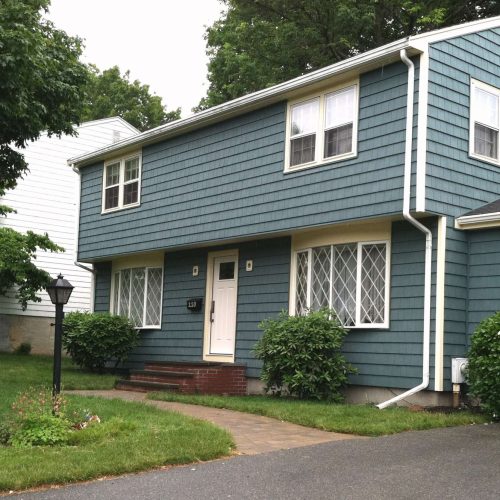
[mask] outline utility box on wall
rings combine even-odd
[[[453,384],[460,384],[465,383],[465,373],[467,366],[468,362],[468,358],[452,358],[452,374],[451,378]]]

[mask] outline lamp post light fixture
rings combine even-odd
[[[54,396],[60,393],[61,370],[62,333],[62,324],[64,316],[63,307],[68,301],[74,288],[68,281],[64,279],[63,275],[59,274],[57,279],[52,280],[50,284],[45,288],[52,302],[56,307],[55,327],[54,348],[53,376],[52,393]]]

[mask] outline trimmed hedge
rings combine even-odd
[[[71,312],[66,315],[63,325],[63,346],[77,365],[95,371],[102,372],[107,363],[114,361],[116,366],[125,360],[132,349],[138,345],[139,339],[139,333],[127,318],[120,316],[116,316],[104,313]]]
[[[276,395],[287,394],[304,399],[324,399],[339,402],[342,398],[339,390],[348,383],[348,374],[356,372],[340,352],[344,337],[348,333],[331,310],[324,309],[304,316],[290,316],[283,311],[278,318],[265,320],[258,326],[265,331],[254,350],[256,357],[264,362],[261,378],[266,383],[266,391]]]

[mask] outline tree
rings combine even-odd
[[[97,67],[90,65],[90,77],[85,90],[86,96],[85,107],[81,119],[84,121],[98,119],[118,115],[142,131],[155,127],[180,118],[180,107],[173,111],[167,112],[160,96],[150,95],[149,86],[141,84],[139,80],[130,81],[130,75],[128,70],[121,76],[119,67],[115,66],[102,72],[101,73]]]
[[[81,53],[81,41],[55,28],[53,24],[42,17],[49,4],[49,0],[0,0],[0,197],[4,196],[6,190],[16,187],[18,178],[28,171],[28,166],[21,151],[29,142],[38,139],[43,130],[49,135],[76,134],[73,124],[78,122],[82,113],[83,99],[83,86],[87,80],[88,70],[79,60]],[[32,262],[37,248],[56,252],[62,249],[49,240],[47,235],[37,235],[31,232],[23,235],[9,228],[0,228],[0,295],[4,295],[13,284],[18,286],[17,296],[24,309],[28,300],[40,300],[35,294],[48,283],[50,276],[45,271],[37,269]],[[13,210],[0,204],[0,215],[5,215]]]
[[[36,259],[37,248],[50,251],[62,251],[63,249],[51,241],[47,234],[39,235],[29,231],[24,235],[10,228],[2,227],[0,231],[0,295],[5,295],[12,287],[17,286],[16,296],[24,311],[29,301],[39,302],[41,298],[37,296],[37,292],[45,287],[51,278],[48,272],[37,268],[32,261]]]
[[[70,37],[63,31],[57,30],[52,23],[42,18],[42,13],[47,11],[49,0],[1,0],[0,6],[0,197],[5,194],[5,190],[15,188],[18,178],[29,170],[23,154],[17,150],[24,148],[28,142],[36,140],[42,131],[46,131],[48,135],[76,134],[73,124],[78,122],[82,109],[82,86],[86,81],[88,73],[85,66],[78,60],[81,53],[81,41],[77,38]],[[4,215],[11,210],[0,205],[0,215]]]
[[[472,2],[468,0],[361,0],[354,2],[350,0],[223,0],[227,7],[226,13],[207,30],[208,78],[210,83],[207,95],[194,111],[199,111],[251,92],[288,80],[392,41],[429,30],[500,14],[500,3],[496,0],[483,0]]]

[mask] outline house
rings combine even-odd
[[[257,391],[260,365],[251,352],[261,333],[257,324],[285,309],[296,315],[323,306],[332,306],[349,330],[344,353],[360,372],[352,377],[348,396],[352,401],[449,403],[452,389],[451,360],[465,355],[474,326],[500,307],[500,234],[499,230],[500,166],[498,139],[500,104],[500,16],[403,39],[289,81],[237,99],[69,160],[80,172],[82,189],[78,253],[79,260],[96,266],[94,310],[128,315],[142,331],[141,345],[132,353],[129,366],[154,371],[213,366],[233,367],[246,375],[249,391]],[[213,374],[221,388],[226,376]],[[225,391],[237,394],[240,382]]]
[[[8,191],[1,202],[17,210],[5,218],[0,218],[0,227],[9,227],[21,232],[29,230],[42,234],[47,232],[52,240],[65,249],[64,253],[39,252],[37,256],[37,266],[46,270],[54,277],[60,272],[76,287],[65,311],[91,310],[91,273],[74,264],[76,253],[76,230],[79,183],[78,175],[66,166],[68,157],[89,152],[138,133],[137,129],[118,117],[86,122],[75,128],[79,132],[77,136],[48,137],[46,133],[22,151],[29,166],[29,171],[14,190]],[[7,297],[0,297],[0,351],[10,351],[23,342],[30,342],[34,353],[53,353],[53,323],[55,310],[46,292],[39,293],[43,301],[30,303],[23,312],[13,291]]]

